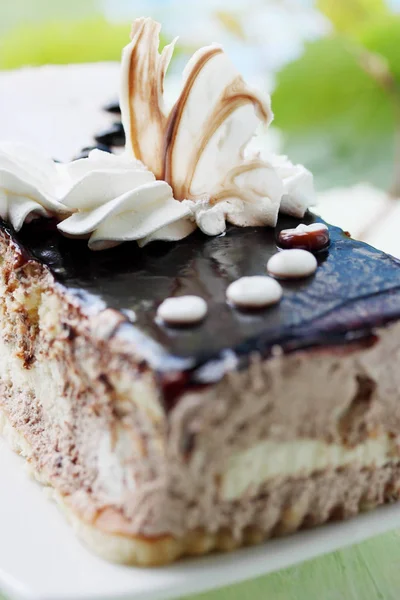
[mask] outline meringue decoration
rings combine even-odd
[[[287,250],[282,250],[270,258],[267,264],[267,269],[270,275],[278,279],[296,279],[311,276],[317,269],[318,264],[315,257],[312,253],[302,249],[291,249]]]
[[[131,43],[124,49],[122,63],[121,113],[126,133],[126,149],[136,158],[141,160],[157,177],[170,183],[176,200],[203,201],[201,207],[192,206],[194,219],[204,232],[214,236],[214,231],[223,232],[222,219],[239,226],[275,225],[283,192],[283,185],[272,164],[256,155],[247,155],[246,148],[256,129],[262,123],[269,124],[272,119],[269,97],[264,97],[247,86],[220,46],[216,44],[203,48],[195,53],[184,70],[182,90],[172,110],[168,113],[163,99],[163,82],[176,40],[158,54],[160,25],[149,19],[139,19],[134,22]],[[215,216],[219,220],[217,228],[212,222]],[[210,217],[205,214],[212,210]]]
[[[238,279],[229,285],[226,292],[227,300],[231,303],[238,307],[247,308],[260,308],[275,304],[281,300],[283,292],[282,288],[277,281],[267,276],[249,276]]]
[[[195,323],[204,319],[207,313],[208,309],[206,301],[202,297],[191,295],[176,297],[171,297],[164,300],[159,307],[157,311],[157,318],[169,324],[176,325],[182,325]]]

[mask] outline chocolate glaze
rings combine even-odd
[[[108,146],[123,147],[125,144],[125,134],[123,126],[121,122],[115,122],[111,127],[104,131],[94,136],[95,141],[99,144],[102,144]]]
[[[115,100],[108,103],[108,104],[103,107],[103,110],[112,114],[120,115],[121,113],[120,105],[118,100]]]
[[[229,306],[225,300],[226,287],[241,276],[266,274],[266,262],[277,251],[276,235],[281,229],[295,227],[300,221],[287,217],[281,217],[277,228],[244,228],[230,227],[223,237],[207,237],[199,231],[178,243],[153,243],[141,250],[135,243],[127,243],[106,251],[96,252],[88,250],[86,241],[63,238],[55,228],[55,223],[43,220],[34,221],[17,234],[11,232],[22,256],[34,257],[49,267],[58,281],[77,297],[84,308],[98,311],[107,306],[121,311],[132,310],[138,315],[135,325],[127,320],[119,327],[117,335],[134,339],[147,363],[159,373],[161,384],[164,380],[168,404],[173,404],[183,388],[217,381],[234,359],[240,367],[247,364],[250,354],[258,350],[266,357],[277,344],[286,352],[302,348],[353,343],[373,343],[374,328],[400,318],[400,261],[365,244],[350,239],[338,228],[330,227],[331,245],[328,251],[317,254],[320,265],[315,275],[305,280],[282,282],[284,294],[281,304],[262,310],[244,313]],[[167,296],[198,294],[208,302],[209,314],[203,323],[189,328],[179,329],[157,324],[154,319],[157,307]],[[320,220],[310,214],[302,222],[311,223]]]

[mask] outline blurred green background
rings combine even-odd
[[[28,65],[119,60],[121,48],[128,42],[130,23],[135,17],[148,14],[161,20],[166,38],[182,33],[179,53],[173,67],[178,71],[184,60],[194,48],[211,41],[221,41],[245,75],[273,93],[274,125],[278,134],[280,151],[288,153],[293,160],[304,163],[314,172],[318,189],[366,181],[400,197],[400,0],[394,0],[230,0],[179,1],[175,0],[21,0],[2,1],[0,8],[0,69],[10,69]]]
[[[72,62],[92,62],[106,60],[118,60],[123,46],[126,42],[129,31],[129,19],[124,23],[112,23],[105,18],[102,8],[102,3],[95,0],[12,0],[12,2],[0,2],[0,68],[5,69],[15,68],[26,65],[40,65],[50,63],[63,64]]]

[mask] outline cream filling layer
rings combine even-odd
[[[331,444],[311,439],[301,439],[290,442],[263,441],[242,452],[232,455],[228,461],[227,467],[221,478],[220,496],[222,500],[229,501],[238,499],[247,493],[257,492],[258,488],[272,478],[281,477],[306,477],[318,471],[354,465],[359,468],[368,467],[381,467],[386,464],[400,461],[399,450],[395,441],[386,434],[382,434],[351,448],[338,444]]]

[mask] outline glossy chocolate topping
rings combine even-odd
[[[125,134],[124,129],[122,123],[117,121],[110,127],[102,132],[96,134],[94,138],[97,143],[110,147],[110,146],[121,147],[125,146]]]
[[[135,325],[128,321],[121,326],[118,335],[134,336],[149,364],[159,372],[186,371],[185,381],[204,382],[218,379],[224,372],[226,361],[238,359],[239,365],[246,364],[251,352],[258,351],[267,356],[273,346],[279,345],[286,351],[307,347],[349,343],[358,340],[371,340],[374,328],[400,317],[400,261],[363,243],[352,240],[336,227],[330,227],[331,245],[328,251],[317,255],[320,265],[315,275],[307,279],[283,282],[284,296],[279,305],[252,312],[236,310],[226,302],[226,289],[231,282],[243,276],[266,274],[266,262],[277,251],[276,236],[281,229],[296,226],[299,222],[291,217],[281,217],[276,231],[271,228],[229,228],[224,237],[208,237],[198,231],[178,243],[153,243],[141,250],[133,241],[103,252],[89,251],[86,241],[66,239],[57,232],[54,223],[44,220],[35,221],[17,234],[13,233],[14,239],[26,256],[32,255],[50,268],[57,280],[76,295],[84,307],[99,311],[104,305],[123,311],[135,311],[137,318]],[[157,307],[167,297],[187,294],[199,295],[207,301],[209,309],[208,317],[199,325],[183,328],[173,328],[155,322]],[[319,220],[310,213],[302,222],[311,223]]]

